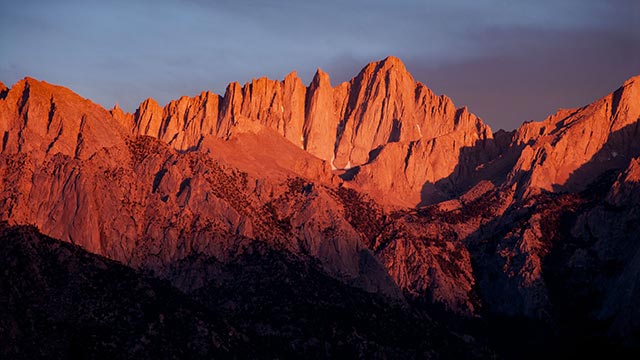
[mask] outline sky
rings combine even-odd
[[[262,76],[280,80],[294,69],[307,85],[318,67],[329,73],[334,86],[353,77],[368,63],[392,55],[401,58],[414,77],[437,93],[449,95],[457,106],[467,106],[494,129],[514,129],[524,121],[541,120],[558,109],[583,106],[615,90],[629,77],[640,74],[640,0],[469,0],[431,1],[329,0],[317,1],[295,0],[175,0],[106,1],[84,0],[0,0],[0,80],[9,86],[27,75],[70,88],[77,93],[110,109],[116,102],[127,111],[134,111],[142,100],[150,96],[163,104],[184,95],[193,96],[207,89],[223,95],[228,82],[237,81],[243,83]]]

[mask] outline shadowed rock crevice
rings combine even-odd
[[[389,143],[396,142],[400,141],[400,137],[402,128],[402,123],[401,121],[397,119],[393,119],[393,121],[392,128],[387,141]]]
[[[47,127],[47,133],[50,129],[51,125],[53,121],[53,118],[55,114],[56,108],[53,95],[52,94],[50,101],[50,109],[48,114]]]
[[[26,126],[27,117],[25,113],[24,115],[24,111],[29,99],[31,90],[30,79],[26,78],[25,79],[23,83],[23,89],[19,105],[18,106],[18,112],[19,114],[23,114],[25,123]]]
[[[9,91],[9,89],[4,83],[0,82],[0,100],[1,100],[5,99]]]
[[[9,137],[9,132],[7,131],[5,131],[3,135],[2,146],[2,151],[4,152],[6,149],[7,144]]]
[[[47,147],[46,153],[48,154],[51,150],[55,144],[60,138],[63,133],[64,129],[64,125],[61,122],[58,132],[55,137]]]

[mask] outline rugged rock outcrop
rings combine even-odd
[[[465,128],[433,138],[400,143],[389,144],[374,152],[371,162],[354,170],[354,181],[358,187],[368,192],[382,203],[407,207],[437,203],[451,198],[462,193],[475,183],[473,176],[477,167],[495,158],[498,154],[497,148],[493,142],[490,130],[482,127],[482,122],[464,109],[457,114],[475,124],[472,127],[481,126],[477,131],[470,132]]]
[[[330,181],[331,175],[322,161],[312,158],[273,159],[272,165],[260,164],[276,171],[279,165],[285,166],[278,177],[271,179],[254,166],[247,167],[251,174],[221,165],[204,152],[178,153],[159,140],[144,136],[130,137],[118,121],[107,111],[65,89],[26,78],[14,86],[0,105],[5,142],[0,157],[2,181],[1,217],[16,224],[34,224],[47,234],[81,246],[88,251],[106,256],[138,268],[147,268],[161,273],[171,263],[194,253],[201,253],[221,259],[227,259],[242,251],[242,244],[253,241],[263,241],[287,251],[320,260],[330,273],[348,282],[395,296],[394,283],[381,271],[369,273],[360,270],[360,258],[371,258],[369,268],[378,262],[341,216],[341,205],[333,200],[324,188],[297,178],[296,169],[313,179]],[[162,109],[150,100],[145,102],[148,116],[139,129],[152,129]],[[240,149],[224,149],[227,143],[219,143],[213,151],[224,155]],[[111,112],[119,115],[121,120],[128,118],[116,109]],[[254,154],[264,155],[260,148],[255,150]],[[157,127],[163,131],[171,127]]]
[[[267,242],[283,250],[320,260],[328,272],[348,282],[395,296],[394,283],[381,271],[369,273],[361,270],[361,258],[370,258],[373,265],[377,261],[342,216],[342,206],[333,199],[322,186],[293,177],[283,183],[273,182],[267,178],[255,178],[246,173],[223,167],[210,158],[198,153],[180,154],[154,139],[143,137],[130,142],[126,148],[104,149],[85,162],[59,153],[36,166],[29,156],[1,156],[4,174],[3,188],[21,189],[10,194],[4,193],[2,217],[14,223],[33,223],[48,234],[79,245],[88,250],[139,268],[147,268],[162,274],[168,265],[195,253],[214,257],[222,261],[242,253],[243,246],[253,241]]]
[[[127,132],[121,127],[116,125],[107,111],[98,105],[80,97],[66,88],[55,86],[30,78],[25,78],[12,86],[0,103],[0,132],[2,136],[2,154],[28,154],[41,162],[45,156],[59,153],[82,160],[87,159],[102,149],[124,144],[123,136]]]
[[[549,191],[573,191],[580,190],[608,169],[625,167],[631,158],[640,155],[640,100],[640,77],[633,77],[624,83],[622,87],[598,101],[578,109],[562,110],[541,122],[527,123],[517,130],[512,147],[523,147],[520,157],[509,177],[509,183],[518,183],[522,193],[538,193],[542,190]]]
[[[465,108],[456,109],[451,100],[445,96],[438,96],[421,83],[416,82],[399,59],[389,57],[383,60],[369,64],[354,79],[332,88],[328,74],[318,69],[310,85],[305,88],[294,71],[281,82],[260,77],[242,86],[237,83],[230,84],[222,98],[207,92],[195,98],[184,97],[167,105],[163,109],[152,99],[145,100],[133,116],[133,120],[116,109],[112,110],[113,116],[129,127],[133,135],[148,135],[159,138],[179,150],[198,149],[204,137],[211,136],[227,139],[248,126],[260,125],[273,130],[295,145],[330,164],[333,169],[348,170],[375,161],[378,153],[382,158],[366,169],[367,175],[360,175],[357,180],[374,194],[387,193],[393,186],[397,197],[376,196],[383,204],[415,206],[425,198],[429,203],[450,195],[457,182],[482,162],[497,155],[490,128]],[[405,173],[404,181],[396,182],[389,179],[400,173]],[[423,191],[423,184],[430,183],[435,191]],[[403,167],[400,157],[413,165]],[[465,163],[464,167],[458,168],[457,163]],[[435,184],[445,178],[445,184]]]

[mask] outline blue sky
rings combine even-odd
[[[223,93],[228,82],[245,82],[261,75],[280,80],[293,69],[308,84],[318,66],[330,74],[334,85],[353,77],[367,63],[392,55],[400,57],[415,77],[436,92],[448,94],[458,106],[466,105],[494,128],[512,129],[527,120],[540,120],[560,107],[581,106],[615,89],[627,78],[640,73],[640,2],[629,0],[549,0],[527,1],[502,0],[414,1],[410,0],[380,1],[228,0],[84,1],[0,0],[0,80],[9,85],[28,75],[65,86],[109,108],[117,101],[126,110],[133,111],[144,98],[153,97],[161,103],[205,90]]]

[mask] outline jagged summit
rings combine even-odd
[[[30,77],[26,77],[12,86],[0,102],[0,133],[4,134],[2,145],[2,153],[29,153],[36,158],[43,158],[50,154],[60,153],[65,155],[84,159],[91,156],[104,147],[109,147],[123,142],[123,138],[128,131],[117,125],[105,109],[87,99],[81,97],[65,87],[54,85]]]
[[[583,185],[582,176],[573,173],[593,167],[596,174],[611,166],[625,166],[618,163],[636,153],[634,142],[616,139],[633,137],[640,106],[636,100],[640,75],[628,79],[619,90],[583,108],[562,110],[541,122],[526,122],[514,133],[510,145],[505,134],[497,143],[489,126],[465,107],[456,108],[449,97],[435,94],[423,84],[415,81],[399,58],[391,56],[368,64],[351,80],[332,87],[328,74],[319,69],[309,85],[305,86],[294,70],[281,81],[261,77],[243,85],[231,82],[222,96],[205,91],[194,97],[182,97],[163,106],[151,98],[145,99],[132,115],[115,106],[108,113],[121,128],[104,133],[122,132],[155,137],[182,151],[198,149],[206,138],[230,139],[243,133],[270,129],[299,148],[324,161],[338,174],[348,172],[345,178],[387,203],[405,206],[435,202],[462,191],[476,181],[473,174],[478,166],[493,174],[504,174],[504,170],[495,170],[487,164],[502,156],[507,146],[517,159],[512,166],[506,179],[529,191],[551,190]],[[26,77],[4,92],[6,97],[23,107],[7,109],[12,115],[6,115],[5,128],[20,126],[20,116],[49,118],[37,133],[50,140],[43,147],[53,151],[59,147],[68,153],[85,152],[86,142],[77,140],[83,118],[82,109],[70,103],[84,102],[96,119],[104,115],[103,109],[65,88]],[[14,139],[14,132],[8,130],[4,148],[30,146],[29,141]],[[31,98],[38,98],[29,111],[25,110]],[[94,127],[109,127],[108,122],[100,120]],[[73,120],[65,120],[67,104]],[[105,143],[112,142],[118,136],[105,136]],[[64,114],[57,123],[55,114]],[[22,139],[30,133],[22,131]],[[70,122],[62,126],[62,120]]]
[[[640,86],[640,75],[636,75],[636,76],[631,77],[627,80],[625,82],[623,85],[623,87],[625,87],[633,84],[635,86]]]
[[[629,79],[616,91],[582,108],[561,110],[542,121],[523,124],[515,133],[512,148],[524,147],[520,156],[509,177],[510,181],[517,182],[525,193],[536,193],[540,191],[579,190],[609,169],[625,167],[630,159],[640,155],[640,144],[637,140],[640,136],[640,77],[636,76]]]
[[[368,74],[370,75],[375,73],[378,74],[387,74],[393,72],[401,74],[405,76],[409,76],[413,80],[410,73],[407,70],[403,62],[399,58],[392,56],[390,56],[378,61],[371,62],[363,68],[358,76],[362,75],[366,76]]]
[[[171,143],[179,149],[196,148],[202,137],[212,134],[227,137],[238,131],[238,124],[248,121],[253,121],[276,131],[296,145],[323,160],[330,162],[335,169],[347,169],[368,163],[370,159],[369,153],[384,146],[388,143],[413,141],[423,138],[428,139],[456,131],[470,134],[465,139],[485,137],[486,127],[478,118],[466,122],[465,111],[458,112],[449,98],[435,95],[423,85],[416,82],[397,57],[389,57],[380,61],[370,63],[351,81],[332,87],[329,75],[319,68],[309,86],[304,87],[295,73],[288,74],[282,82],[265,78],[255,79],[243,86],[237,83],[230,83],[223,97],[217,97],[218,109],[207,112],[208,117],[218,116],[214,119],[194,119],[198,127],[186,132],[185,114],[176,108],[172,110],[165,106],[163,116],[158,116],[160,110],[146,101],[142,103],[134,118],[136,133],[154,136]],[[175,132],[160,134],[163,128],[175,128]],[[464,146],[470,140],[462,140],[459,145]]]
[[[392,55],[388,56],[379,62],[384,63],[398,65],[402,66],[404,69],[404,64],[401,59],[395,56]]]
[[[311,87],[311,84],[316,84],[317,87],[320,83],[330,85],[330,78],[329,74],[325,72],[320,68],[318,67],[315,72],[310,85]]]

